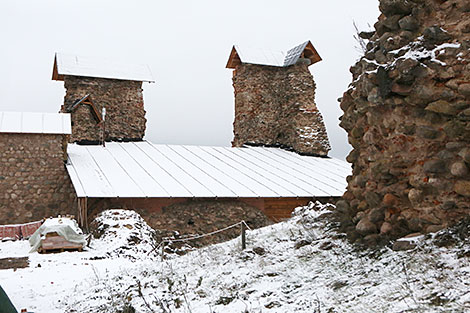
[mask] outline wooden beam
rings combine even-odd
[[[87,232],[88,232],[88,215],[87,217],[88,209],[87,198],[85,197],[81,197],[83,198],[78,198],[78,218],[77,216],[79,226]]]

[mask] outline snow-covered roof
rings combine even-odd
[[[310,41],[307,41],[291,49],[286,52],[282,51],[271,51],[264,49],[244,47],[236,45],[233,46],[226,68],[235,68],[237,64],[244,63],[262,65],[280,67],[286,67],[295,64],[304,53],[303,57],[310,59],[310,65],[322,60],[321,58]]]
[[[64,80],[64,76],[77,76],[102,78],[137,81],[148,82],[155,82],[150,69],[148,65],[144,64],[125,64],[117,63],[105,58],[90,57],[71,55],[56,52],[54,60],[53,73],[52,80]]]
[[[0,112],[0,133],[10,133],[53,134],[71,134],[71,123],[70,114],[66,113],[49,113],[27,112]]]
[[[68,146],[68,160],[67,169],[78,197],[253,197],[320,197],[341,196],[346,188],[346,177],[352,171],[348,163],[337,159],[304,156],[277,148],[252,147],[240,148],[197,146],[158,145],[147,141],[123,143],[107,143],[105,147],[97,145],[89,146],[72,144]]]

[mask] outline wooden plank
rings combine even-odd
[[[292,216],[292,212],[294,211],[296,207],[307,205],[313,198],[264,198],[264,213],[272,220],[276,222],[288,219]]]
[[[61,236],[56,233],[48,233],[47,235],[46,233],[46,238],[41,242],[41,246],[39,250],[40,253],[49,251],[54,250],[54,251],[59,250],[59,251],[70,250],[79,250],[81,251],[83,247],[82,244],[78,244],[76,243],[70,242]]]

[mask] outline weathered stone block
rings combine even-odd
[[[375,233],[377,232],[377,227],[375,224],[370,221],[368,217],[364,217],[357,223],[356,228],[356,232],[357,230],[360,234],[365,235]]]
[[[381,200],[380,196],[376,193],[371,191],[367,191],[365,194],[365,199],[367,203],[370,208],[374,208],[378,206],[380,204]]]
[[[451,172],[452,175],[460,177],[464,176],[468,174],[468,169],[464,162],[456,162],[452,164],[450,168]]]
[[[454,191],[458,194],[460,195],[469,197],[470,195],[470,181],[464,180],[460,180],[456,182],[454,186]]]
[[[423,166],[423,169],[425,173],[444,173],[446,170],[446,165],[444,161],[440,160],[428,160],[430,161],[426,161]]]
[[[443,100],[439,100],[429,104],[425,109],[426,110],[438,113],[446,114],[451,115],[455,115],[458,111],[458,109],[448,102]]]
[[[460,85],[459,84],[458,91],[459,93],[467,97],[470,97],[470,83],[465,83]]]
[[[371,223],[377,223],[384,220],[385,216],[385,212],[383,208],[374,208],[369,212],[368,217]]]
[[[417,127],[416,128],[416,134],[421,137],[425,139],[436,139],[439,135],[439,131],[429,126],[419,126]]]
[[[419,24],[416,18],[412,16],[406,16],[402,18],[398,21],[398,23],[400,28],[405,30],[414,31],[418,29],[419,28]]]

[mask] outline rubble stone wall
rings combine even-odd
[[[69,76],[65,76],[64,80],[66,92],[64,103],[60,112],[65,112],[77,101],[89,93],[94,104],[100,113],[102,108],[106,107],[106,140],[116,140],[120,141],[141,140],[145,134],[146,122],[142,90],[142,82],[99,78]],[[102,133],[101,126],[97,125],[97,121],[93,116],[90,106],[82,104],[71,113],[72,125],[72,135],[70,139],[71,142],[97,142],[101,140]]]
[[[39,220],[46,217],[76,213],[76,201],[74,190],[64,164],[66,157],[65,151],[67,143],[67,137],[63,135],[25,134],[13,134],[1,133],[0,138],[0,224],[8,224],[21,223]]]
[[[258,208],[256,203],[249,204],[235,199],[205,199],[201,198],[197,199],[184,198],[152,199],[115,199],[90,199],[88,203],[89,209],[89,223],[100,212],[107,209],[118,208],[131,209],[136,211],[143,217],[147,224],[156,230],[162,237],[171,236],[177,233],[181,236],[199,234],[203,234],[215,231],[231,225],[244,219],[251,228],[259,228],[270,224],[273,222]],[[239,236],[241,228],[237,227],[228,231],[219,233],[215,236],[206,237],[190,243],[192,245],[199,246],[217,242],[225,241]]]
[[[315,83],[309,70],[307,62],[302,63],[287,67],[276,67],[246,64],[239,64],[234,72],[233,83],[235,94],[235,118],[233,126],[234,132],[233,146],[238,147],[244,144],[278,146],[294,150],[300,153],[311,155],[327,156],[330,147],[323,119],[315,104]]]
[[[353,175],[348,177],[348,188],[341,201],[337,204],[338,210],[347,214],[342,223],[351,238],[365,238],[372,241],[386,237],[396,237],[415,232],[432,232],[455,223],[470,213],[470,2],[466,0],[380,0],[381,14],[373,32],[360,34],[368,40],[366,53],[351,69],[354,78],[351,88],[344,93],[340,106],[344,112],[340,124],[348,133],[348,139],[353,148],[347,159],[353,166]]]

